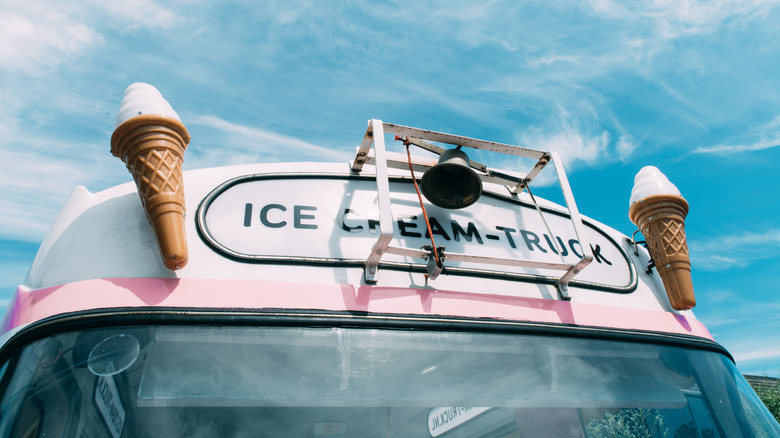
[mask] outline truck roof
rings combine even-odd
[[[17,291],[2,326],[3,333],[55,315],[98,309],[140,308],[237,309],[302,309],[345,312],[368,312],[385,315],[417,315],[532,322],[672,333],[712,339],[708,331],[690,312],[672,310],[659,277],[647,268],[650,258],[646,250],[618,231],[587,217],[581,218],[585,235],[576,238],[567,208],[523,193],[512,193],[503,185],[486,183],[481,201],[466,209],[448,210],[428,205],[433,236],[446,251],[495,260],[486,262],[448,261],[437,279],[429,278],[425,260],[400,254],[387,254],[380,261],[374,282],[365,281],[366,262],[380,235],[376,171],[370,164],[355,173],[352,163],[280,163],[233,166],[184,172],[187,213],[185,225],[190,262],[180,270],[170,270],[161,262],[154,235],[132,182],[92,194],[84,187],[76,187],[44,240],[24,284]],[[407,171],[389,169],[388,177],[394,230],[390,244],[416,251],[429,241],[412,180]],[[590,264],[570,280],[565,298],[556,287],[563,263],[574,263],[586,252],[578,240],[584,240],[594,256]],[[530,266],[511,266],[506,259],[524,259]]]

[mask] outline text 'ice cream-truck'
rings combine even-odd
[[[780,437],[780,428],[736,369],[731,357],[690,311],[695,302],[684,222],[689,206],[675,186],[655,167],[641,169],[631,193],[629,215],[645,239],[628,236],[580,214],[558,154],[371,120],[350,163],[251,164],[182,172],[182,161],[191,138],[184,124],[154,86],[139,83],[129,86],[117,116],[110,152],[125,163],[134,181],[95,194],[77,186],[47,234],[23,284],[18,289],[0,326],[0,437],[196,437],[201,436],[310,437]],[[533,196],[539,174],[557,179],[563,195],[561,205]],[[511,155],[528,168],[500,171],[468,158]]]

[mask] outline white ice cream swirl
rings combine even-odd
[[[126,90],[115,119],[115,128],[127,120],[138,115],[145,114],[158,114],[171,116],[180,121],[182,121],[169,103],[154,86],[144,83],[137,82],[130,85]]]
[[[656,167],[652,166],[646,166],[641,169],[635,177],[632,191],[630,199],[630,205],[632,205],[640,200],[652,195],[664,194],[682,196],[677,187]]]

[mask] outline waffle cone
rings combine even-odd
[[[190,139],[187,128],[175,118],[163,115],[140,115],[127,120],[116,128],[111,140],[111,153],[123,161],[134,178],[146,215],[153,228],[165,266],[173,270],[183,268],[188,260],[188,254],[184,224],[185,208],[182,165],[184,152]]]
[[[695,306],[695,299],[691,275],[691,266],[685,232],[685,218],[688,212],[688,204],[682,196],[672,195],[653,195],[642,199],[631,206],[629,210],[629,216],[632,222],[639,227],[646,240],[650,254],[661,277],[672,307],[677,310],[686,310]]]

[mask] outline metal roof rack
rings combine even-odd
[[[555,284],[561,299],[569,299],[568,283],[593,260],[593,255],[585,236],[583,224],[564,169],[557,153],[552,151],[543,151],[387,123],[377,119],[368,121],[368,126],[351,167],[353,171],[361,172],[365,164],[375,165],[378,198],[380,234],[365,262],[364,275],[366,283],[376,284],[379,263],[385,253],[430,260],[431,250],[390,246],[394,233],[394,223],[391,208],[388,168],[409,169],[406,155],[387,152],[384,138],[386,134],[399,136],[414,145],[440,155],[445,150],[425,140],[533,159],[537,163],[527,172],[515,176],[492,170],[483,164],[469,160],[469,167],[476,170],[482,182],[504,184],[511,193],[518,194],[527,189],[543,222],[548,225],[528,186],[549,162],[553,163],[573,227],[574,232],[582,247],[583,254],[577,263],[559,263],[522,259],[511,259],[446,252],[446,260],[452,262],[481,263],[508,266],[557,270],[565,271]],[[435,160],[412,157],[412,166],[415,171],[423,172],[437,164]],[[429,273],[434,280],[441,270],[432,270],[429,262]]]

